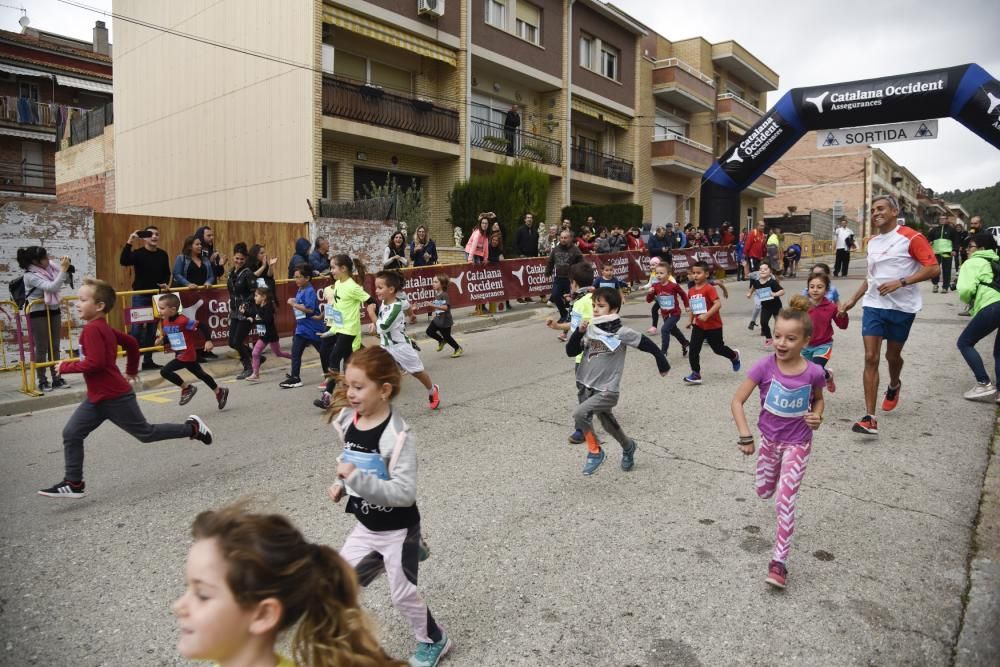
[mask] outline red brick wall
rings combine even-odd
[[[57,184],[56,193],[58,204],[92,208],[95,212],[110,212],[107,207],[107,183],[108,179],[106,174],[100,174],[86,177],[67,183]],[[113,173],[111,179],[113,188]]]

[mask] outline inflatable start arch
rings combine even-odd
[[[903,75],[790,90],[736,143],[732,146],[705,172],[701,189],[700,223],[702,227],[715,226],[722,221],[740,221],[740,192],[760,176],[808,131],[952,117],[995,147],[1000,148],[1000,83],[976,63]]]

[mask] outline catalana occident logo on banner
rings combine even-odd
[[[505,271],[504,279],[510,283],[509,291],[515,291],[520,294],[526,292],[528,296],[548,295],[552,288],[552,277],[545,275],[546,265],[544,258],[518,261],[505,262],[501,265]]]
[[[948,87],[949,79],[948,70],[938,70],[897,77],[891,77],[803,89],[799,91],[798,108],[807,127],[826,129],[831,128],[874,125],[879,123],[917,120],[949,115],[949,107],[952,94]]]
[[[783,144],[778,140],[792,128],[777,110],[773,110],[753,127],[738,144],[730,148],[719,160],[722,169],[737,183],[747,182],[760,164],[769,164],[774,161],[767,156],[773,151],[776,151]]]
[[[487,302],[493,300],[501,300],[505,298],[504,282],[501,268],[497,264],[496,268],[475,268],[461,272],[453,279],[460,295],[465,295],[472,303]]]
[[[985,138],[992,137],[991,141],[997,141],[996,137],[1000,136],[1000,84],[994,81],[990,81],[981,86],[959,112],[958,117],[969,127],[980,133]]]

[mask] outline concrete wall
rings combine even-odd
[[[396,221],[379,221],[325,218],[318,218],[311,224],[312,238],[323,235],[329,239],[332,254],[347,254],[353,259],[361,258],[370,274],[381,269],[383,251],[391,235],[397,228]],[[436,244],[443,247],[453,246],[453,241],[446,237],[435,238]],[[412,236],[415,229],[412,225],[408,230],[408,236]]]
[[[317,79],[310,69],[318,59],[319,3],[309,0],[222,0],[208,5],[200,0],[176,0],[152,3],[139,0],[117,0],[115,11],[130,17],[292,63],[274,61],[115,20],[115,141],[117,210],[124,213],[293,222],[307,218],[305,198],[315,198],[318,179],[314,149]]]

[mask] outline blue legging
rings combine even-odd
[[[977,382],[984,383],[990,382],[990,378],[980,355],[974,347],[977,343],[991,333],[1000,329],[1000,302],[996,302],[981,309],[972,319],[960,335],[956,345],[975,376]],[[994,341],[993,352],[995,378],[1000,382],[1000,336],[996,336]]]

